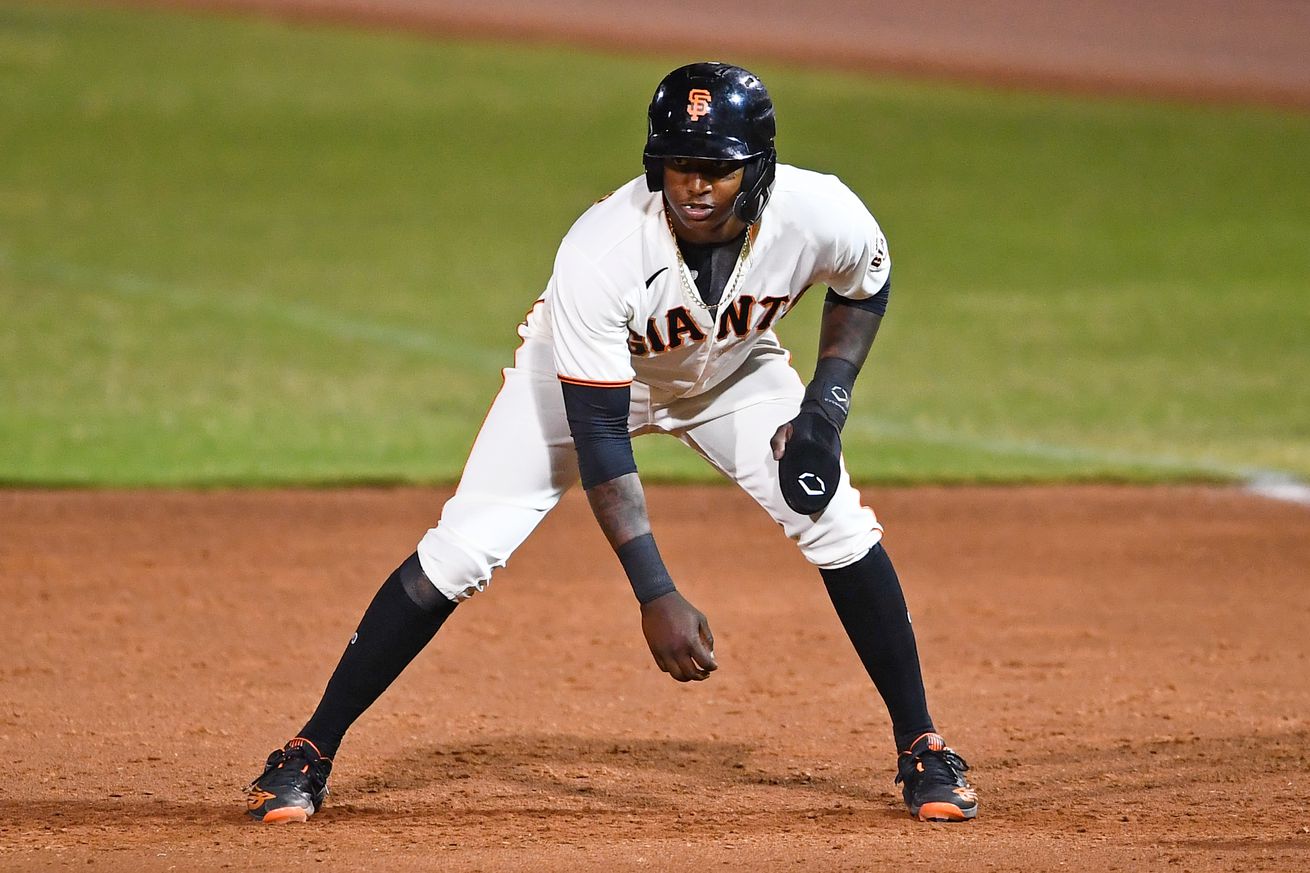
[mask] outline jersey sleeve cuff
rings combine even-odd
[[[630,379],[619,381],[608,381],[590,380],[567,376],[561,374],[557,376],[561,383],[590,387],[613,388],[620,388],[630,386],[634,380]]]

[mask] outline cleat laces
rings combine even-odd
[[[947,748],[937,751],[926,749],[908,758],[899,768],[895,783],[900,785],[912,773],[919,772],[919,784],[937,784],[954,787],[964,787],[968,785],[963,773],[971,769],[964,759],[951,749]]]
[[[248,791],[253,790],[272,773],[280,769],[296,770],[305,775],[309,781],[312,793],[317,794],[323,791],[326,785],[328,772],[330,768],[330,759],[320,757],[315,762],[303,745],[294,747],[289,750],[285,748],[274,750],[267,759],[264,771],[248,787]]]

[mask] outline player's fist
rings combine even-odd
[[[779,426],[770,441],[773,458],[776,461],[780,461],[785,453],[786,446],[792,435],[793,431],[793,427],[790,421]]]
[[[659,668],[681,682],[705,680],[718,667],[713,655],[714,645],[706,617],[694,607],[676,590],[642,605],[641,610],[643,632],[653,657]]]

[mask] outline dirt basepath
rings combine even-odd
[[[62,869],[713,870],[1290,871],[1310,868],[1310,687],[1309,510],[1215,488],[870,489],[907,588],[937,721],[973,765],[984,813],[970,826],[930,827],[909,822],[893,790],[887,721],[812,571],[758,509],[732,489],[653,489],[653,519],[677,578],[714,623],[722,669],[707,684],[679,687],[651,667],[621,575],[579,495],[571,495],[493,584],[491,593],[469,602],[345,742],[327,809],[304,828],[260,828],[243,820],[240,787],[313,706],[354,623],[380,581],[432,520],[446,492],[425,489],[182,493],[0,491],[0,870]],[[175,5],[275,8],[277,13],[419,27],[435,32],[525,36],[698,55],[749,52],[864,69],[914,71],[1018,83],[1310,105],[1308,3],[1186,1],[993,4],[986,15],[961,2],[789,4],[768,0],[738,9],[741,25],[718,42],[697,28],[703,4],[444,2],[421,0],[169,0]]]
[[[821,0],[799,3],[788,0],[761,0],[717,9],[697,0],[540,0],[530,3],[519,0],[135,0],[156,5],[255,11],[308,20],[330,20],[410,28],[438,34],[558,41],[624,51],[671,52],[688,57],[769,58],[828,67],[940,77],[1028,87],[1264,103],[1310,109],[1310,4],[1299,0],[1085,0],[1076,4],[1043,0],[996,0],[983,4],[954,0]]]
[[[653,489],[654,522],[683,588],[713,620],[722,668],[708,683],[678,687],[649,664],[629,592],[580,495],[571,495],[484,594],[468,603],[346,740],[327,809],[305,827],[267,828],[244,822],[240,787],[309,712],[371,593],[435,515],[446,493],[427,489],[178,493],[0,491],[0,751],[0,868],[149,870],[241,868],[433,870],[1085,870],[1294,871],[1310,867],[1305,805],[1310,793],[1310,607],[1305,596],[1310,553],[1310,510],[1215,488],[869,489],[906,585],[938,723],[973,765],[985,810],[973,825],[931,827],[910,822],[893,791],[889,726],[812,570],[750,500],[731,488]]]

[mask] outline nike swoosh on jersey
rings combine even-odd
[[[662,268],[651,275],[645,282],[645,285],[648,289],[651,285],[660,274],[668,269],[667,265],[666,267]]]

